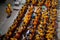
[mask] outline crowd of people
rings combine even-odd
[[[56,37],[57,33],[56,35],[57,23],[57,8],[56,8],[58,4],[58,1],[56,0],[26,0],[26,1],[25,5],[21,8],[17,17],[14,21],[12,25],[9,29],[8,31],[2,39],[3,40],[56,40]]]

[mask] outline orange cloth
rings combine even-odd
[[[9,15],[11,15],[11,11],[12,12],[10,8],[6,8],[6,13]]]

